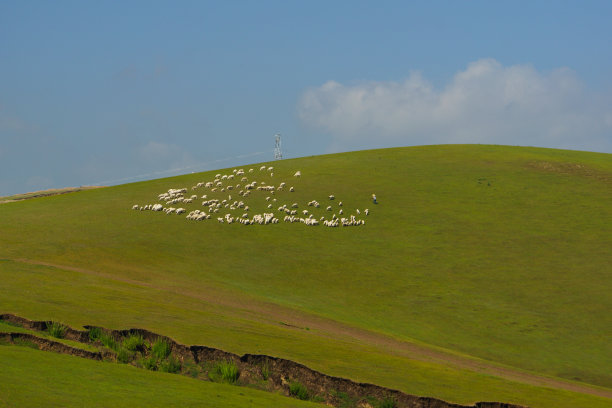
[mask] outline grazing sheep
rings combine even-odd
[[[298,208],[298,204],[296,203],[294,203],[290,206],[293,208]]]
[[[326,211],[331,211],[332,209],[331,205],[330,207],[329,205],[326,209]]]
[[[340,206],[344,205],[343,204],[341,200],[338,204]]]
[[[290,192],[294,192],[295,191],[293,186],[290,187]]]
[[[335,198],[335,196],[334,195],[330,195],[329,198],[329,200],[334,200]]]
[[[135,210],[139,209],[139,208],[138,204],[136,204],[132,206],[132,209]]]
[[[301,171],[297,171],[294,175],[294,177],[300,177],[301,175]]]
[[[369,215],[369,209],[366,208],[364,211],[364,212],[366,216]]]
[[[262,171],[266,169],[266,166],[261,166],[259,170]]]

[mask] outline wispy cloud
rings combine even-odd
[[[404,82],[370,82],[348,85],[330,81],[318,87],[305,90],[298,104],[298,115],[304,123],[331,135],[333,149],[337,150],[404,145],[444,143],[486,143],[554,147],[612,152],[612,95],[597,95],[587,90],[572,69],[562,68],[543,74],[529,65],[503,66],[494,59],[482,59],[469,64],[465,70],[457,73],[444,89],[435,89],[420,73],[412,72]]]

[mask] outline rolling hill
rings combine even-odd
[[[0,212],[0,311],[41,320],[60,320],[72,326],[97,325],[112,328],[142,327],[171,337],[184,344],[202,344],[236,353],[261,353],[294,360],[325,373],[460,403],[491,400],[541,407],[611,406],[612,402],[612,350],[608,345],[612,334],[612,250],[612,156],[608,154],[519,147],[476,145],[448,145],[373,150],[278,161],[262,164],[275,169],[260,171],[261,164],[241,167],[246,171],[231,182],[242,186],[221,192],[231,181],[222,179],[217,191],[195,185],[235,173],[227,169],[1,204]],[[132,206],[160,203],[158,194],[182,188],[199,197],[190,204],[178,203],[171,207],[208,211],[202,200],[244,201],[248,215],[272,213],[281,221],[274,225],[246,225],[216,221],[227,213],[239,218],[246,210],[222,208],[208,220],[192,221],[182,215],[132,210]],[[365,221],[364,225],[334,228],[284,222],[278,206],[295,204],[299,216],[304,209],[318,219],[342,212]],[[254,180],[257,186],[287,183],[286,189],[273,193],[253,189],[247,198],[237,193]],[[19,364],[6,349],[3,360]],[[316,199],[320,208],[306,205]]]

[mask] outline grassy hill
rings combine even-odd
[[[266,197],[277,198],[272,207],[293,204],[327,218],[341,209],[366,221],[365,226],[332,228],[282,222],[271,225],[218,224],[215,217],[230,212],[238,216],[244,212],[222,210],[209,221],[189,221],[182,215],[130,210],[132,206],[157,203],[157,195],[171,188],[187,188],[212,179],[216,173],[231,174],[232,169],[195,174],[3,204],[0,213],[0,310],[31,318],[61,320],[75,327],[90,324],[114,328],[141,327],[165,334],[185,344],[204,344],[238,353],[262,353],[295,360],[326,373],[462,403],[489,399],[535,406],[609,406],[612,384],[610,339],[612,335],[612,276],[612,155],[520,147],[453,145],[373,150],[272,162],[274,176],[255,165],[243,167],[249,180],[296,187],[271,194],[256,190],[245,200],[234,191],[212,192],[204,187],[192,191],[196,195],[246,201],[251,215],[268,211]],[[193,204],[175,204],[189,210],[204,208],[199,197]],[[310,200],[320,201],[321,209],[306,206]],[[379,205],[371,203],[371,193],[377,194]]]

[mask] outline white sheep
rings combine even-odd
[[[300,177],[301,175],[301,171],[298,170],[294,175],[294,177]]]
[[[364,211],[364,212],[366,216],[369,215],[369,209],[366,208]]]
[[[329,198],[329,200],[334,200],[335,198],[335,196],[334,195],[330,195]]]
[[[290,187],[290,192],[294,192],[295,191],[293,186]]]

